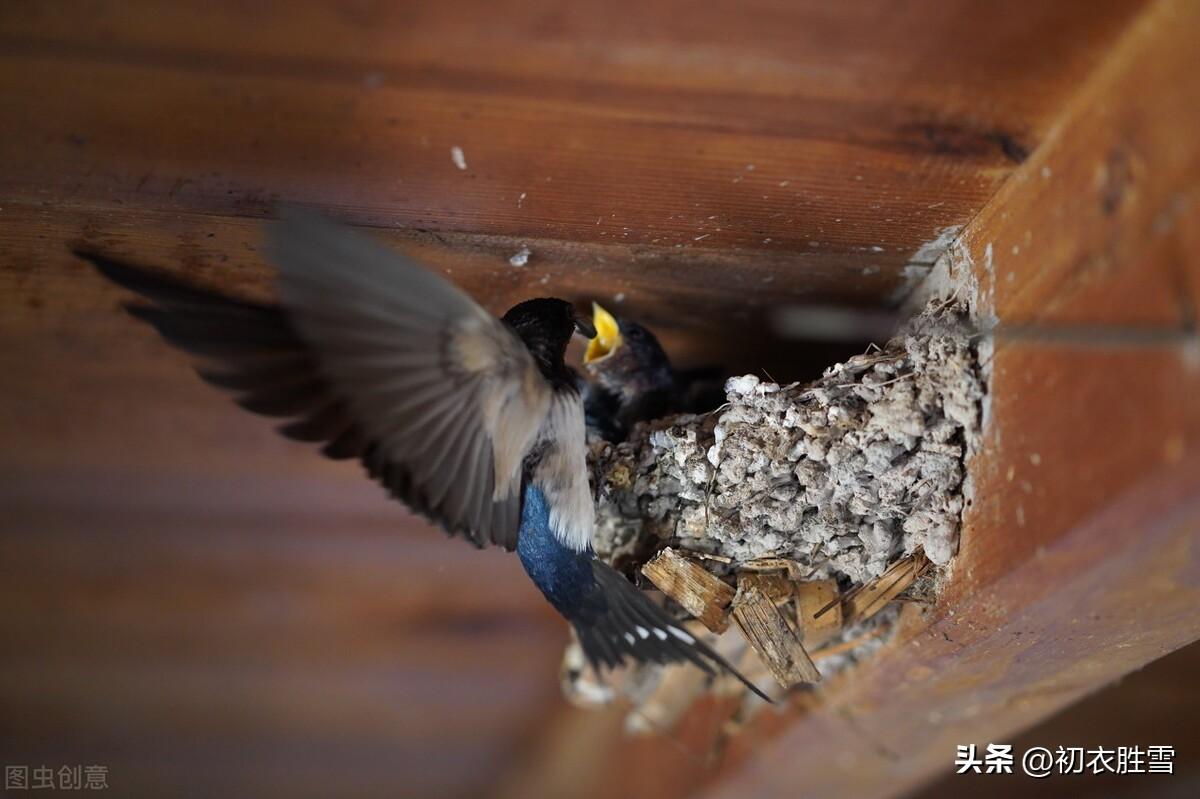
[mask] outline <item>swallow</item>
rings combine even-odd
[[[268,228],[268,254],[278,271],[279,305],[249,302],[86,250],[75,251],[112,282],[140,296],[125,310],[154,328],[168,342],[200,359],[196,370],[205,381],[232,394],[250,412],[286,420],[278,429],[287,438],[318,444],[326,457],[359,460],[370,477],[412,510],[477,547],[496,546],[516,552],[528,576],[553,607],[572,625],[586,656],[598,670],[632,662],[691,662],[711,675],[726,670],[765,700],[761,691],[624,577],[593,555],[592,538],[595,520],[586,459],[584,413],[575,371],[565,364],[565,351],[574,333],[594,338],[597,332],[563,299],[541,298],[520,302],[497,319],[451,283],[361,234],[310,214],[292,211]]]
[[[596,334],[588,343],[582,360],[592,380],[584,389],[585,415],[589,428],[608,441],[622,441],[636,422],[660,418],[673,413],[698,413],[711,410],[726,401],[719,370],[709,369],[677,371],[654,334],[639,323],[615,317],[594,301],[593,320]]]

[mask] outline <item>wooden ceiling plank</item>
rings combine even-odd
[[[1157,344],[997,340],[985,447],[972,465],[974,501],[967,513],[960,551],[936,607],[923,614],[911,607],[897,640],[785,724],[765,722],[738,744],[724,781],[714,780],[709,796],[764,795],[801,786],[811,795],[898,796],[951,767],[956,744],[1003,742],[1024,728],[1157,657],[1200,638],[1193,547],[1200,528],[1200,409],[1193,400],[1200,388],[1194,329],[1179,309],[1189,303],[1187,283],[1161,290],[1162,274],[1197,275],[1200,258],[1179,245],[1195,239],[1200,162],[1191,119],[1200,103],[1191,32],[1200,24],[1200,10],[1192,3],[1162,0],[1141,17],[1074,102],[1053,135],[967,230],[959,254],[981,283],[984,311],[993,297],[1000,322],[1052,324],[1085,321],[1118,333],[1132,324],[1153,324],[1169,336]],[[1132,164],[1112,187],[1113,163]],[[1105,263],[1078,280],[1079,264]],[[1147,291],[1130,291],[1140,278]]]

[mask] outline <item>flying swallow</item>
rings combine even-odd
[[[573,334],[598,334],[564,299],[540,298],[518,303],[497,320],[450,282],[364,236],[320,218],[292,210],[268,230],[269,257],[278,268],[279,306],[238,299],[88,251],[77,252],[111,281],[141,296],[125,306],[131,315],[155,327],[166,341],[202,359],[198,372],[207,382],[233,393],[247,411],[288,420],[278,430],[288,438],[320,444],[326,457],[361,460],[368,474],[411,509],[478,547],[493,545],[516,551],[529,577],[576,632],[586,656],[598,670],[627,661],[661,663],[689,661],[710,674],[726,669],[762,698],[766,696],[641,591],[593,554],[594,505],[588,482],[583,405],[574,372],[563,360]]]
[[[592,380],[584,389],[585,415],[589,428],[608,441],[622,441],[636,422],[660,418],[672,413],[697,413],[712,410],[726,401],[719,370],[707,369],[680,371],[674,369],[665,351],[653,333],[641,324],[627,319],[618,319],[594,301],[593,319],[596,335],[588,342],[583,361]]]

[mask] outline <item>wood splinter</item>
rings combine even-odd
[[[931,564],[922,551],[918,551],[894,563],[879,576],[833,600],[816,612],[815,618],[822,618],[836,607],[840,609],[845,625],[865,620],[876,614],[927,571]]]
[[[896,562],[878,577],[864,585],[862,589],[849,596],[843,605],[844,623],[849,624],[864,620],[876,614],[907,588],[930,567],[930,562],[922,552],[916,552],[911,555]]]
[[[738,585],[740,589],[747,585],[751,585],[765,595],[773,602],[778,605],[790,602],[794,595],[796,584],[788,578],[785,574],[752,572],[744,573],[738,572]]]
[[[739,580],[739,589],[733,606],[732,617],[747,641],[760,657],[778,683],[786,689],[802,683],[814,683],[820,681],[820,674],[797,636],[772,600],[752,581]]]
[[[728,626],[727,610],[735,595],[734,589],[693,561],[680,555],[670,548],[665,548],[642,567],[641,571],[659,590],[678,603],[713,633],[722,633]]]
[[[785,571],[791,579],[797,579],[799,574],[799,564],[792,560],[778,557],[763,557],[741,563],[738,567],[738,571],[755,572],[762,572]]]
[[[833,637],[840,633],[843,627],[842,611],[837,582],[834,578],[797,583],[794,590],[797,617],[805,646],[811,649],[816,649]],[[829,611],[819,615],[819,611],[827,606],[831,607]]]
[[[785,688],[820,681],[820,675],[805,647],[817,648],[838,634],[848,625],[870,618],[891,602],[929,568],[930,563],[921,551],[899,560],[878,577],[840,596],[834,580],[797,581],[798,565],[783,558],[766,558],[744,564],[739,572],[737,591],[688,557],[666,547],[642,567],[642,572],[651,582],[713,632],[720,633],[727,629],[731,615],[747,642],[777,682]],[[794,601],[798,630],[793,628],[778,606]],[[833,649],[850,647],[849,642]]]

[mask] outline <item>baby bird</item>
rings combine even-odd
[[[360,460],[368,474],[408,507],[477,547],[495,545],[516,552],[531,580],[576,632],[586,656],[598,670],[628,661],[661,663],[690,661],[708,673],[727,669],[759,696],[765,696],[709,647],[689,634],[656,603],[593,554],[594,506],[588,483],[583,405],[574,373],[563,360],[569,341],[576,332],[595,338],[598,332],[563,299],[541,298],[520,302],[497,320],[450,282],[347,228],[294,210],[268,230],[269,255],[278,268],[279,306],[234,298],[92,252],[78,253],[111,281],[141,296],[126,307],[131,315],[153,326],[168,342],[202,359],[201,378],[235,395],[239,404],[252,412],[288,420],[278,429],[288,438],[320,444],[326,457]]]
[[[676,413],[700,413],[714,409],[726,400],[718,369],[676,371],[655,335],[639,323],[624,319],[619,320],[597,303],[593,302],[593,323],[597,334],[588,343],[584,356],[584,364],[592,380],[584,389],[585,415],[589,429],[607,441],[623,441],[634,424]]]

